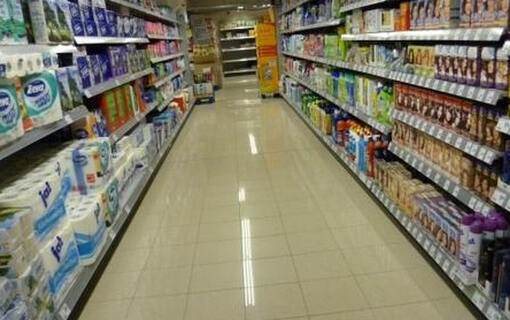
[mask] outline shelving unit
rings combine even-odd
[[[106,0],[106,3],[128,9],[143,17],[148,19],[166,22],[170,23],[179,24],[180,22],[176,19],[167,17],[158,12],[153,11],[148,8],[128,2],[124,0]]]
[[[223,72],[225,76],[256,72],[256,70],[252,70],[254,62],[256,63],[257,59],[253,51],[256,51],[255,41],[256,37],[254,36],[239,36],[232,38],[225,38],[224,33],[232,31],[245,31],[244,34],[249,34],[247,30],[253,30],[256,26],[252,26],[248,27],[222,28],[220,31],[222,35],[220,41],[222,46],[221,50],[222,54]],[[244,40],[244,42],[239,43],[239,42]]]
[[[157,88],[161,86],[169,81],[175,77],[179,75],[182,75],[183,71],[184,70],[178,70],[167,76],[157,81],[152,85]]]
[[[101,44],[138,44],[147,43],[150,41],[146,38],[133,38],[111,37],[74,37],[76,44],[80,45]]]
[[[279,14],[282,15],[283,15],[290,12],[294,10],[300,6],[301,6],[311,1],[312,0],[304,0],[300,1],[294,5],[291,6],[287,8],[283,8],[281,13]]]
[[[179,53],[168,55],[161,57],[159,57],[151,58],[151,62],[154,64],[170,60],[184,56],[184,54],[183,52],[179,52]]]
[[[298,27],[287,30],[284,30],[280,33],[287,34],[296,33],[298,32],[312,30],[324,28],[331,27],[339,26],[343,21],[342,19],[337,19],[329,21],[323,22],[322,22],[305,26]]]
[[[246,30],[250,30],[255,28],[255,26],[241,26],[239,27],[226,28],[222,28],[219,30],[223,32],[230,31],[235,31]]]
[[[256,47],[241,47],[239,48],[234,48],[222,49],[222,52],[232,52],[245,51],[249,51],[256,50]]]
[[[365,190],[385,208],[387,214],[395,219],[402,227],[416,242],[428,256],[444,273],[458,289],[463,294],[469,299],[487,319],[510,320],[504,313],[499,310],[496,305],[487,299],[483,292],[476,286],[465,286],[461,280],[463,275],[456,261],[437,242],[434,238],[403,211],[389,198],[375,181],[357,169],[355,165],[348,158],[346,153],[342,149],[335,145],[331,138],[323,133],[315,127],[301,111],[298,105],[293,102],[289,97],[282,93],[282,97],[286,100],[289,105],[307,125],[311,130],[335,156],[338,161],[347,168],[352,175],[358,182],[365,187]],[[459,194],[465,195],[460,189],[459,187]],[[475,200],[475,206],[477,206],[479,201]],[[451,185],[454,190],[456,186]]]
[[[237,63],[253,61],[257,61],[257,58],[255,57],[248,57],[250,58],[245,58],[229,60],[224,60],[223,62],[224,64],[231,63]]]
[[[506,97],[506,91],[489,88],[478,87],[442,80],[401,72],[388,70],[384,68],[365,65],[360,65],[333,59],[312,56],[287,52],[283,52],[284,55],[297,58],[329,65],[344,69],[363,73],[384,79],[396,81],[441,92],[475,101],[492,105],[496,105],[500,100]]]
[[[5,146],[0,149],[0,161],[19,151],[58,131],[79,120],[87,116],[89,112],[85,106],[80,106],[68,112],[66,112],[61,120],[45,126],[33,129],[27,132],[20,138]]]
[[[159,35],[147,34],[147,38],[149,39],[160,40],[171,40],[182,41],[183,39],[182,37],[178,36],[169,36]]]
[[[150,185],[151,180],[157,172],[162,162],[178,136],[182,128],[186,122],[194,107],[194,101],[192,101],[186,113],[178,124],[162,149],[153,159],[147,167],[140,170],[132,179],[132,181],[121,196],[121,202],[119,212],[116,220],[113,224],[107,231],[106,242],[95,263],[82,269],[74,283],[72,289],[65,296],[61,305],[57,306],[57,310],[55,320],[67,320],[78,304],[81,297],[91,285],[93,277],[100,271],[100,267],[106,263],[105,258],[107,254],[114,247],[114,243],[120,241],[120,235],[126,227],[126,222],[133,216],[136,211],[136,205],[142,198],[146,190]]]
[[[246,73],[255,73],[258,71],[255,69],[251,68],[249,69],[244,69],[229,71],[224,71],[224,74],[227,75],[241,74]]]
[[[360,110],[353,106],[341,102],[336,98],[316,88],[312,85],[298,77],[294,75],[287,73],[283,73],[285,74],[317,94],[328,100],[332,103],[351,114],[355,117],[364,122],[375,129],[383,133],[387,134],[391,132],[391,127],[378,122],[369,115]]]
[[[220,41],[235,41],[251,39],[255,39],[255,36],[245,36],[243,37],[239,37],[225,38],[221,38]]]
[[[152,68],[149,68],[145,70],[134,74],[129,74],[116,78],[110,80],[102,83],[98,85],[93,86],[84,90],[84,95],[88,98],[94,97],[99,94],[128,83],[134,80],[145,76],[154,72]]]
[[[421,30],[400,31],[390,32],[384,32],[357,34],[346,34],[342,35],[342,39],[348,41],[445,41],[468,42],[496,42],[500,41],[504,34],[505,28],[494,27],[490,28],[469,28],[447,29]]]

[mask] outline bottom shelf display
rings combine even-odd
[[[508,283],[506,277],[510,273],[506,270],[498,270],[499,278],[491,283],[491,277],[482,277],[486,270],[489,274],[494,271],[489,264],[477,260],[477,256],[467,251],[468,236],[462,238],[462,230],[455,227],[455,221],[449,221],[435,212],[436,209],[446,211],[446,209],[431,208],[435,205],[447,204],[451,206],[445,214],[446,217],[460,209],[437,192],[433,186],[412,178],[412,174],[400,162],[392,161],[391,155],[385,158],[384,153],[388,154],[387,145],[383,146],[377,159],[371,164],[372,159],[359,159],[358,146],[351,150],[352,143],[346,142],[339,143],[330,135],[325,133],[320,126],[301,110],[301,103],[294,101],[282,91],[281,95],[315,134],[337,157],[366,188],[387,210],[409,234],[423,250],[451,280],[454,285],[489,319],[510,319],[508,311],[508,296],[503,290]],[[505,254],[495,254],[493,259],[507,259]],[[484,256],[484,252],[478,252],[478,256]],[[504,231],[509,227],[505,224]],[[490,217],[500,217],[496,214]],[[495,288],[502,288],[498,292]],[[456,224],[461,224],[459,219]]]

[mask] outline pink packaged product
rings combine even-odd
[[[491,47],[483,47],[481,51],[481,55],[480,86],[488,88],[493,88],[495,84],[495,80],[496,72],[495,68],[496,60],[496,55],[495,48]]]
[[[451,72],[449,75],[448,80],[453,82],[457,82],[457,75],[459,71],[460,68],[458,50],[458,46],[450,46],[450,50],[449,48],[450,54],[449,54],[451,61]]]
[[[460,26],[463,27],[469,27],[471,24],[471,17],[473,9],[473,4],[475,0],[461,0],[460,5]]]
[[[467,47],[467,63],[466,84],[475,86],[479,84],[480,76],[480,47]]]
[[[508,75],[510,70],[509,65],[508,56],[503,49],[498,49],[496,52],[496,65],[495,88],[502,90],[507,90],[508,84]]]
[[[442,79],[442,73],[444,73],[444,67],[443,63],[444,63],[442,55],[442,45],[437,45],[435,46],[434,65],[434,77],[437,79]]]

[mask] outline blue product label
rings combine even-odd
[[[94,20],[85,20],[84,23],[85,34],[88,36],[98,36],[98,33],[96,24]]]
[[[90,67],[86,56],[79,56],[76,58],[76,62],[82,83],[83,90],[84,89],[89,88],[91,85],[90,71]]]
[[[117,37],[118,35],[117,25],[113,23],[109,23],[107,26],[108,30],[108,36],[113,37]]]
[[[66,281],[79,265],[79,255],[77,250],[75,241],[71,239],[67,250],[63,256],[59,256],[59,266],[55,272],[49,276],[48,283],[49,281],[50,292],[54,294],[54,295],[58,294],[60,290]],[[60,245],[63,246],[63,243]]]
[[[92,256],[96,253],[98,246],[101,242],[105,233],[106,227],[105,223],[103,222],[98,229],[93,235],[89,235],[80,233],[74,233],[77,244],[79,254],[81,259],[88,258]]]
[[[100,61],[98,56],[96,55],[92,55],[94,56],[89,56],[89,59],[92,76],[94,84],[96,84],[96,85],[102,82],[100,65]]]
[[[83,24],[81,20],[82,19],[72,19],[71,21],[71,25],[73,32],[74,36],[85,36],[85,32]]]
[[[100,160],[101,170],[105,175],[108,174],[110,163],[110,145],[106,142],[99,142],[98,145]]]
[[[78,191],[83,195],[87,194],[87,185],[85,180],[85,176],[83,171],[83,167],[87,166],[88,161],[88,157],[82,154],[80,150],[84,147],[81,146],[72,151],[72,160]]]
[[[105,81],[109,80],[112,76],[111,66],[110,61],[108,54],[101,54],[99,55],[100,63],[101,73],[103,81]]]
[[[93,10],[91,6],[87,5],[81,5],[82,17],[83,20],[94,20]]]
[[[99,24],[105,24],[107,23],[106,10],[105,8],[98,7],[94,7],[94,11],[96,19],[96,20],[98,23]]]
[[[117,179],[112,179],[106,190],[108,203],[108,213],[112,220],[113,221],[117,214],[119,209],[119,196],[118,183]]]
[[[55,106],[55,102],[58,94],[58,84],[55,75],[49,72],[42,72],[44,73],[30,75],[22,78],[23,90],[23,100],[24,100],[28,116],[32,117],[35,116],[39,116],[46,112],[50,109]]]
[[[20,120],[20,114],[19,109],[16,98],[16,90],[14,86],[10,85],[5,88],[0,88],[0,134],[4,134],[7,133],[17,126]]]
[[[68,190],[61,190],[59,194],[55,199],[51,205],[47,208],[43,215],[37,218],[34,222],[34,233],[38,238],[42,237],[52,230],[58,224],[60,220],[65,214],[65,198],[64,193],[67,194]]]
[[[109,36],[109,31],[108,24],[106,23],[98,23],[98,26],[99,36]]]
[[[68,5],[71,19],[77,19],[81,21],[81,17],[80,6],[77,4],[72,2],[68,2]]]

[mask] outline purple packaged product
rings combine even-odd
[[[91,68],[91,75],[92,83],[95,85],[100,84],[102,81],[101,71],[100,64],[99,56],[97,55],[90,55],[92,56],[88,56],[90,68]]]
[[[108,50],[108,54],[110,61],[111,70],[112,74],[112,77],[116,77],[120,75],[121,71],[119,70],[120,60],[120,49],[117,47],[109,47]]]
[[[473,7],[473,0],[460,0],[460,27],[469,27],[471,23],[471,18]]]
[[[124,30],[124,35],[127,37],[132,37],[133,33],[133,25],[131,21],[132,20],[131,17],[125,16],[124,16],[122,21]]]
[[[119,37],[125,37],[126,35],[124,28],[123,19],[123,17],[119,15],[117,15],[117,32]]]
[[[465,215],[461,218],[460,225],[460,238],[459,259],[459,263],[460,265],[464,265],[466,264],[468,245],[468,241],[470,229],[470,226],[477,220],[475,215],[471,214],[467,215]]]
[[[95,7],[93,8],[94,12],[95,20],[97,22],[97,26],[98,30],[100,36],[108,36],[108,24],[106,14],[106,9],[101,7]]]
[[[112,77],[112,71],[110,62],[109,55],[105,53],[104,53],[97,55],[99,56],[99,60],[101,72],[102,81],[104,82],[110,80]]]
[[[459,46],[458,48],[457,55],[458,53],[459,66],[457,74],[457,82],[460,83],[466,83],[466,76],[468,63],[467,52],[467,47],[465,46]]]
[[[466,84],[475,86],[479,84],[480,76],[480,47],[473,47],[471,46],[467,48],[467,63]]]
[[[455,60],[457,59],[457,53],[456,46],[448,46],[448,52],[449,66],[450,66],[448,70],[447,79],[448,81],[455,82],[456,80],[456,76],[457,72],[456,67],[457,64]]]
[[[83,3],[80,7],[82,14],[82,20],[84,27],[86,36],[97,36],[98,34],[96,23],[94,19],[94,16],[92,7],[88,5],[84,4]]]
[[[82,84],[83,89],[88,89],[91,85],[91,81],[90,68],[88,59],[86,55],[76,56],[76,63],[81,78]]]
[[[491,47],[483,47],[481,51],[481,58],[480,83],[481,87],[493,88],[495,84],[495,76],[496,72],[495,68],[496,60],[495,48]]]
[[[111,10],[107,10],[107,19],[108,35],[111,37],[116,37],[118,36],[117,23],[117,16],[116,12]]]
[[[127,74],[128,72],[128,64],[127,51],[127,47],[125,46],[123,46],[118,49],[120,49],[119,52],[120,59],[119,60],[119,72],[122,74]]]
[[[70,11],[71,26],[74,36],[85,36],[85,31],[83,23],[79,5],[76,3],[70,2],[68,3],[69,13]]]

